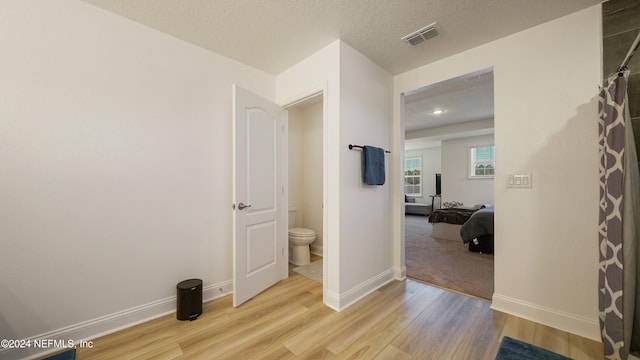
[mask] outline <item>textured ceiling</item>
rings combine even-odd
[[[371,59],[392,74],[397,74],[579,10],[598,4],[600,0],[325,0],[82,0],[204,48],[275,75],[295,64],[337,39],[342,40]],[[438,22],[439,36],[413,48],[408,47],[399,38],[433,22]]]
[[[338,39],[342,40],[371,59],[392,74],[397,74],[591,6],[598,4],[600,0],[258,0],[82,0],[111,12],[261,70],[276,75]],[[431,86],[405,98],[405,127],[407,131],[493,118],[493,73],[472,74]],[[402,41],[401,37],[437,21],[438,36],[415,47],[409,47]],[[449,137],[462,135],[448,134],[429,139],[409,139],[406,143],[416,142],[415,147],[425,147],[424,141],[436,144]],[[429,113],[437,107],[446,111],[437,117]]]
[[[493,75],[492,68],[474,73],[469,74],[428,86],[413,93],[405,95],[405,132],[427,128],[432,128],[480,120],[494,119],[494,98]],[[436,109],[444,111],[437,115],[432,113]]]
[[[480,120],[489,120],[491,124],[494,117],[494,92],[493,69],[489,68],[430,85],[406,94],[404,100],[405,150],[423,149],[438,146],[445,140],[474,136],[493,134],[494,130],[492,126],[488,128],[486,121],[480,126],[470,124]],[[436,115],[432,113],[436,109],[443,110],[441,114]],[[450,125],[463,125],[459,127],[451,128]]]

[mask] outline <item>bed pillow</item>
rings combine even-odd
[[[465,205],[461,202],[453,201],[449,202],[443,202],[442,204],[442,208],[456,208],[464,206]]]

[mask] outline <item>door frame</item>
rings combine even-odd
[[[431,87],[441,83],[460,78],[466,77],[472,74],[489,72],[492,73],[494,86],[494,117],[495,115],[495,64],[482,68],[469,71],[443,79],[436,81],[424,83],[419,81],[413,88],[399,93],[397,98],[398,132],[396,135],[398,141],[399,163],[397,164],[399,173],[404,174],[405,154],[405,144],[406,140],[405,133],[405,96],[423,91]],[[406,279],[406,271],[405,224],[404,183],[404,179],[401,179],[396,189],[399,196],[394,199],[396,212],[394,214],[398,228],[394,230],[394,234],[400,236],[394,239],[394,248],[396,268],[396,278],[401,279]],[[494,202],[495,200],[495,191],[496,183],[494,180]],[[496,273],[494,273],[493,281],[495,286]],[[494,123],[494,146],[496,136]],[[495,259],[494,261],[494,272],[495,270]]]
[[[310,88],[287,100],[283,101],[281,106],[285,109],[291,108],[317,96],[322,96],[322,106],[323,112],[322,116],[323,128],[323,147],[322,151],[323,155],[323,179],[322,183],[323,199],[323,217],[322,221],[323,225],[323,280],[322,284],[323,288],[323,303],[327,305],[328,284],[331,280],[328,275],[329,253],[329,247],[330,243],[325,236],[329,233],[328,198],[328,115],[328,84],[324,83]],[[284,166],[286,175],[285,180],[285,194],[286,206],[288,206],[289,191],[288,176],[289,166],[288,161],[284,161]],[[288,144],[289,122],[288,117],[285,122],[285,135],[283,141],[284,150],[287,155],[289,148]],[[288,260],[288,245],[286,248],[286,257]]]

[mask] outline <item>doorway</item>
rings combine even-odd
[[[493,121],[494,111],[493,68],[487,68],[407,92],[402,95],[404,144],[404,168],[412,167],[410,175],[405,172],[405,200],[424,205],[416,208],[429,208],[424,214],[413,215],[406,211],[404,221],[405,264],[407,276],[435,285],[479,297],[490,299],[493,292],[493,255],[472,253],[459,236],[459,225],[443,236],[436,231],[437,238],[433,236],[432,223],[428,220],[433,210],[456,203],[455,207],[470,208],[493,204],[494,189],[492,172],[496,166],[494,154],[491,173],[486,176],[475,176],[472,164],[473,148],[493,148],[495,154]],[[431,261],[419,253],[432,254],[438,251],[444,252]],[[441,174],[441,189],[436,189],[436,174]],[[468,276],[479,275],[479,279],[472,279]],[[476,286],[481,282],[485,284],[481,287]],[[440,196],[433,196],[441,192]]]
[[[325,225],[324,218],[324,112],[324,102],[322,93],[318,93],[285,107],[288,111],[287,134],[288,172],[288,199],[289,227],[303,228],[311,230],[315,233],[315,239],[310,245],[311,260],[312,264],[301,266],[290,264],[290,269],[313,279],[322,281],[323,276],[324,244]],[[292,255],[291,246],[289,246],[289,260]]]

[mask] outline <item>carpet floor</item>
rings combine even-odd
[[[432,237],[432,226],[428,221],[428,217],[413,215],[405,215],[405,261],[407,269],[407,276],[411,278],[447,289],[485,299],[491,300],[494,289],[494,276],[493,255],[468,252],[468,245],[456,241],[436,239]]]

